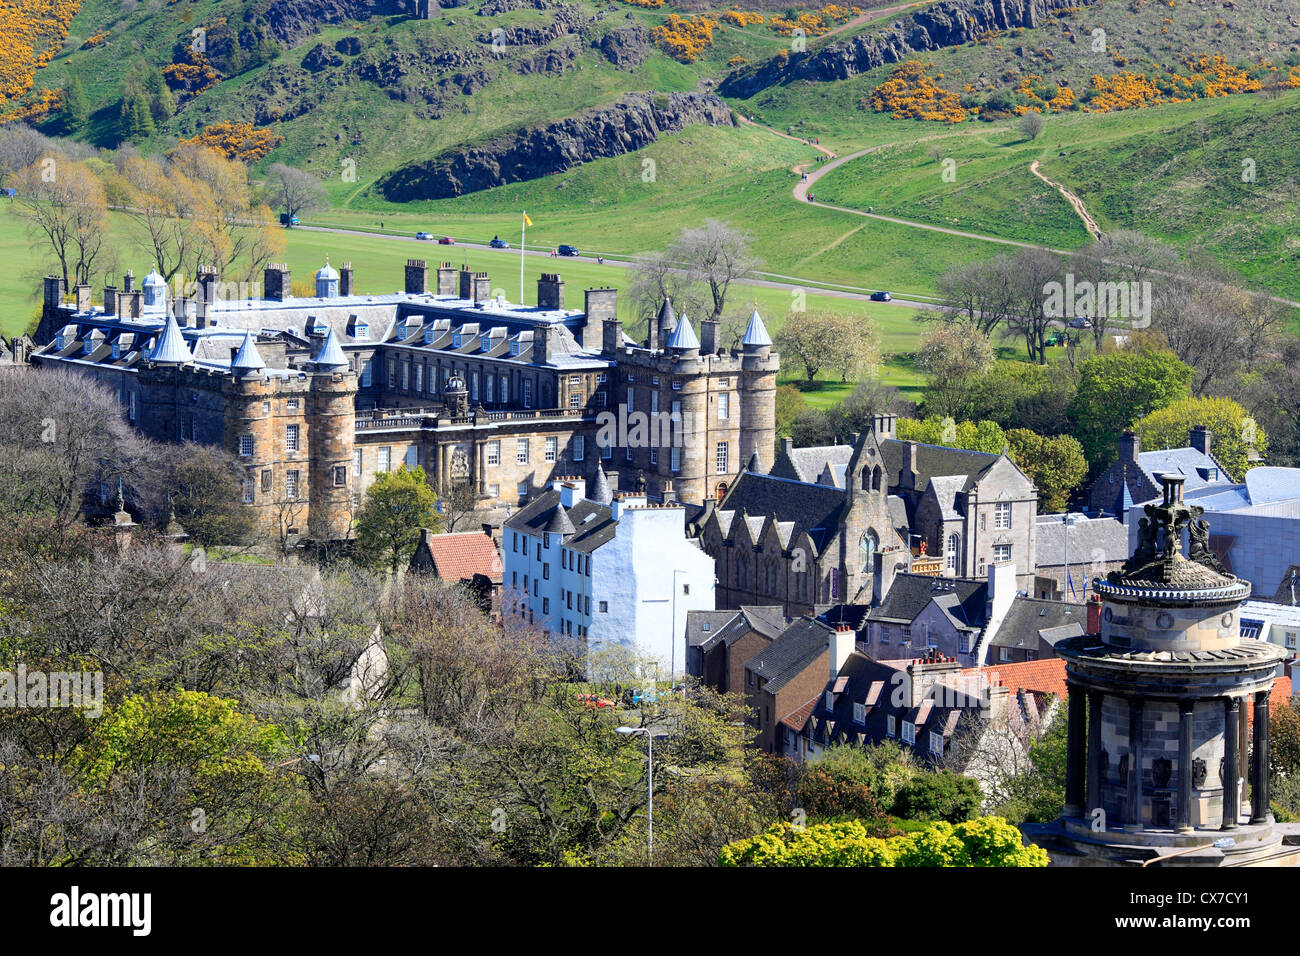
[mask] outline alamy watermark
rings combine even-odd
[[[1151,321],[1152,290],[1150,281],[1112,282],[1076,281],[1074,273],[1066,273],[1064,282],[1050,281],[1043,286],[1044,314],[1050,319],[1092,319],[1100,316],[1130,320],[1132,329],[1148,328]]]
[[[0,671],[0,708],[75,708],[83,710],[86,717],[97,718],[103,715],[103,671],[51,671],[29,670],[21,663],[14,671]]]

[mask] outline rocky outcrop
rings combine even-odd
[[[405,14],[411,11],[409,0],[262,0],[257,11],[265,18],[270,35],[284,47],[291,47],[316,34],[322,25],[344,23],[350,21],[363,21],[375,16],[387,16]]]
[[[621,70],[635,70],[648,56],[650,48],[648,33],[640,24],[613,30],[593,44],[605,57],[608,61]]]
[[[612,106],[579,114],[559,122],[525,129],[490,144],[456,149],[429,160],[405,165],[384,176],[376,186],[388,201],[447,198],[510,183],[535,179],[597,159],[625,154],[653,143],[659,136],[698,124],[733,126],[732,112],[724,102],[712,94],[690,93],[655,94],[627,94]]]
[[[1045,17],[1056,11],[1092,5],[1100,0],[943,0],[896,23],[891,30],[870,34],[863,33],[805,53],[780,55],[751,69],[738,71],[727,77],[718,88],[723,95],[747,98],[768,87],[797,80],[828,81],[845,79],[920,54],[969,42],[988,32],[1039,26]]]
[[[336,52],[327,48],[322,44],[317,44],[307,53],[302,62],[303,68],[313,73],[318,73],[328,68],[340,66],[344,62],[343,57]]]

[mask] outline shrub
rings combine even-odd
[[[982,797],[979,785],[974,779],[957,774],[948,769],[935,773],[921,773],[916,775],[899,790],[893,809],[895,815],[909,819],[936,821],[940,820],[957,823],[973,819],[979,810]]]

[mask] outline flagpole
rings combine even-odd
[[[520,304],[524,305],[524,256],[526,229],[526,211],[523,211],[521,221],[520,263]]]

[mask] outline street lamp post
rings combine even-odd
[[[621,726],[615,729],[617,733],[628,735],[645,734],[648,742],[648,851],[649,865],[653,867],[653,734],[649,728],[638,728]]]

